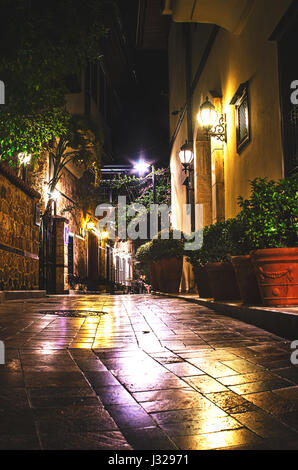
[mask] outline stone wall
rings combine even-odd
[[[35,225],[35,218],[36,204],[39,204],[41,215],[44,212],[48,198],[49,164],[48,153],[45,152],[27,168],[27,183],[17,177],[15,170],[0,164],[0,290],[39,289],[39,226]],[[58,198],[52,212],[57,218],[61,217],[66,219],[65,224],[73,238],[74,253],[73,258],[73,274],[81,278],[87,278],[87,237],[81,237],[81,231],[84,221],[84,215],[82,209],[77,206],[77,189],[80,182],[80,171],[77,170],[76,177],[69,169],[65,168],[57,185]],[[59,291],[65,291],[69,288],[68,281],[68,254],[66,240],[62,228],[56,238],[57,257],[56,262],[60,270],[55,276],[58,277]],[[62,249],[64,256],[60,257]]]
[[[39,228],[35,223],[35,215],[36,205],[39,199],[39,194],[33,190],[16,175],[13,170],[1,164],[0,167],[0,289],[9,290],[13,290],[38,289],[39,269],[39,261],[38,257],[39,245]]]
[[[81,229],[83,228],[84,216],[82,209],[77,204],[77,188],[80,183],[80,178],[83,174],[79,167],[73,168],[74,172],[65,167],[56,188],[58,196],[55,206],[55,212],[53,203],[52,210],[53,215],[67,219],[66,225],[70,233],[73,237],[73,248],[74,252],[73,257],[73,274],[81,278],[87,278],[87,239],[81,238]],[[39,159],[34,166],[29,169],[27,176],[29,184],[41,193],[40,201],[41,211],[44,212],[47,203],[48,197],[49,165],[49,154],[45,152]],[[69,286],[67,280],[68,276],[64,272],[63,277],[65,280],[64,290],[68,290]],[[64,271],[67,270],[68,263],[67,250],[67,246],[65,246],[66,254],[64,261],[65,267]],[[61,240],[57,239],[57,245],[62,245],[64,238],[61,234]],[[61,278],[57,284],[61,285]],[[59,262],[56,260],[59,265],[61,261],[59,258]]]
[[[82,209],[74,204],[77,200],[77,191],[78,179],[69,171],[65,169],[56,188],[60,191],[60,195],[57,201],[57,214],[64,217],[68,220],[68,227],[69,231],[74,237],[74,275],[81,277],[87,277],[87,241],[80,237],[81,229],[83,226],[84,215]]]

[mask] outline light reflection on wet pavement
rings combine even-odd
[[[6,366],[0,365],[0,449],[105,449],[116,450],[141,449],[162,450],[193,449],[298,449],[298,368],[290,363],[290,342],[263,330],[182,300],[138,295],[56,296],[28,301],[10,301],[0,305],[0,339],[6,343]],[[104,311],[103,316],[69,317],[38,313],[49,310]]]

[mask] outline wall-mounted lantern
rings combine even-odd
[[[92,230],[94,229],[96,224],[94,224],[96,223],[92,221],[88,221],[86,225],[86,226],[88,230]]]
[[[54,207],[54,214],[56,217],[57,213],[57,201],[59,197],[60,193],[57,189],[55,189],[50,192],[47,193],[47,197],[51,204],[53,203]]]
[[[185,142],[182,146],[179,152],[179,158],[181,163],[183,167],[183,171],[186,173],[190,168],[190,166],[193,160],[193,146],[191,142],[185,141]]]
[[[96,222],[91,220],[90,218],[83,220],[83,225],[81,229],[80,230],[80,234],[84,239],[88,232],[92,232],[98,236],[99,236],[99,234],[96,228]]]
[[[185,141],[185,142],[182,146],[179,152],[179,158],[181,163],[183,167],[183,170],[186,175],[186,177],[183,183],[186,186],[187,204],[190,202],[190,190],[192,190],[190,182],[191,173],[193,170],[192,165],[191,165],[194,157],[193,150],[193,145],[191,142]]]
[[[49,199],[54,201],[55,202],[56,202],[59,196],[59,191],[56,189],[52,190],[54,191],[48,193],[48,197]]]
[[[108,238],[109,236],[109,232],[107,230],[103,230],[101,233],[101,237],[103,240]]]
[[[197,117],[198,122],[203,128],[205,132],[208,137],[214,137],[221,141],[225,142],[227,141],[226,126],[226,118],[225,114],[218,115],[214,105],[210,101],[207,95],[206,99],[200,107]]]

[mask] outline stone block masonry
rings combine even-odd
[[[0,289],[7,290],[27,290],[38,289],[39,267],[39,259],[38,255],[39,245],[39,228],[35,223],[36,204],[37,204],[41,195],[31,188],[22,180],[16,176],[15,171],[3,164],[0,164]]]

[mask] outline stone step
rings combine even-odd
[[[298,324],[298,306],[274,307],[248,305],[233,301],[215,301],[211,299],[204,299],[195,294],[175,294],[155,292],[155,294],[172,298],[176,298],[192,302],[211,309],[221,314],[235,318],[249,324],[252,324],[258,327],[290,340],[297,340]]]
[[[46,291],[44,290],[17,290],[13,291],[4,291],[0,292],[0,302],[2,296],[2,301],[7,300],[15,300],[26,299],[37,298],[41,298],[46,296]]]

